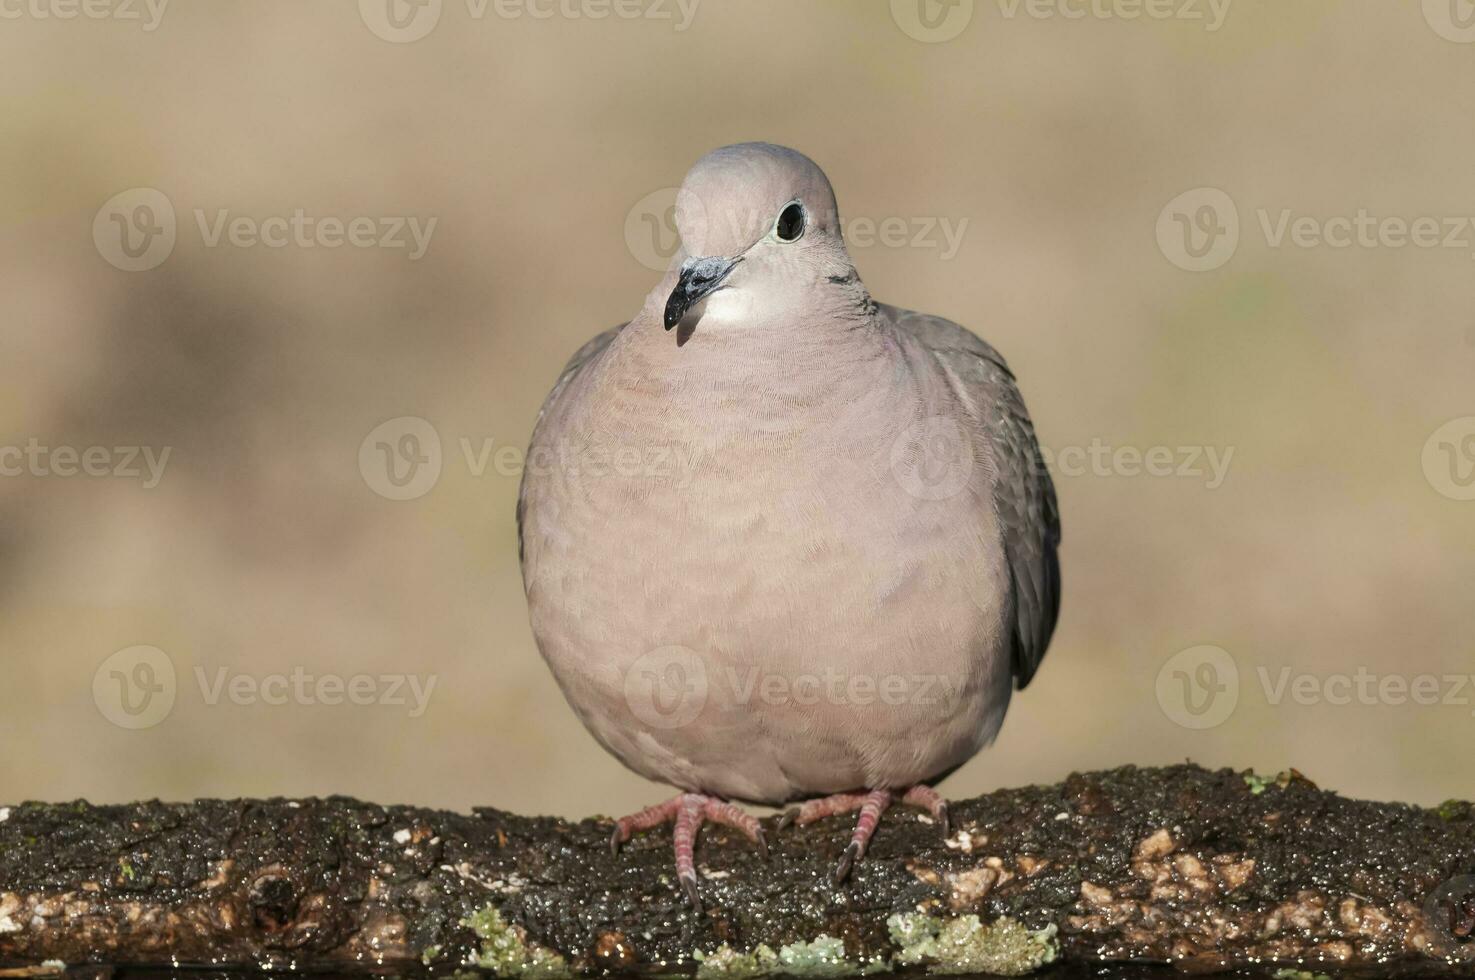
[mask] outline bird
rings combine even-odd
[[[679,790],[674,798],[614,822],[610,847],[671,822],[678,882],[693,908],[702,908],[693,855],[700,826],[710,821],[739,830],[767,858],[764,824],[737,804],[789,807],[774,833],[836,814],[859,813],[832,877],[837,888],[863,858],[884,813],[895,804],[920,807],[949,834],[947,804],[933,785],[995,740],[1014,692],[1030,684],[1050,643],[1061,605],[1060,517],[1056,494],[1015,377],[995,348],[951,320],[872,300],[848,252],[834,192],[821,167],[796,150],[768,143],[743,143],[712,150],[691,168],[678,190],[672,215],[679,242],[668,269],[633,319],[595,336],[570,358],[537,415],[516,505],[519,549],[532,634],[565,699],[594,738],[630,770]]]

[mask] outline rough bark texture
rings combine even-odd
[[[23,804],[0,809],[0,965],[109,963],[355,969],[376,965],[450,970],[469,963],[532,977],[602,971],[835,974],[883,964],[963,973],[1000,960],[976,957],[991,923],[1009,916],[1055,953],[1057,963],[1158,962],[1197,972],[1247,968],[1475,976],[1475,814],[1467,802],[1432,809],[1345,800],[1291,773],[1275,779],[1182,766],[1074,775],[1061,784],[1004,791],[953,804],[951,838],[911,809],[895,809],[886,816],[868,855],[841,888],[827,879],[849,836],[850,820],[837,817],[779,835],[767,822],[771,859],[764,864],[746,839],[720,826],[705,827],[697,851],[705,912],[689,910],[673,878],[670,828],[641,835],[612,857],[606,819],[569,822],[479,809],[468,815],[350,800],[150,802],[119,806]]]

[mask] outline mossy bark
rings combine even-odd
[[[1475,976],[1475,812],[1464,802],[1433,809],[1346,800],[1291,774],[1276,780],[1181,765],[1074,775],[1061,784],[1003,791],[953,804],[951,838],[909,809],[892,810],[845,886],[831,886],[828,876],[849,837],[850,821],[838,817],[780,834],[768,822],[770,861],[763,863],[745,838],[717,825],[704,828],[697,853],[705,910],[691,911],[674,879],[669,828],[641,835],[611,856],[609,821],[521,817],[485,808],[468,815],[335,798],[109,806],[26,804],[0,808],[0,965],[108,963],[352,969],[373,966],[452,968],[469,963],[532,976],[591,972],[720,973],[724,963],[770,970],[754,950],[786,951],[788,967],[812,955],[828,975],[895,966],[949,971],[947,935],[980,935],[978,923],[1008,922],[1023,937],[1041,937],[1061,963],[1159,962],[1198,972],[1250,967]],[[932,945],[907,945],[914,934]]]

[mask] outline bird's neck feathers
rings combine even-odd
[[[664,363],[673,370],[705,366],[710,359],[724,377],[739,377],[747,368],[762,374],[814,357],[816,368],[848,351],[873,345],[877,308],[856,271],[848,265],[817,275],[789,279],[778,285],[738,283],[713,293],[681,324],[663,338],[648,330],[646,340],[658,347]]]
[[[810,283],[778,304],[766,296],[756,304],[739,289],[716,291],[674,329],[667,331],[650,305],[621,335],[598,367],[599,401],[611,405],[654,396],[668,408],[680,404],[690,411],[697,402],[723,406],[723,410],[766,412],[817,398],[843,400],[861,397],[877,383],[877,372],[883,370],[890,338],[864,285],[847,261],[844,268]]]

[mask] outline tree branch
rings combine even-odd
[[[827,877],[849,837],[849,821],[836,817],[779,835],[767,824],[772,858],[764,864],[746,839],[720,826],[706,826],[697,850],[705,912],[690,911],[674,878],[669,829],[641,835],[611,856],[608,821],[520,817],[485,808],[468,815],[350,800],[150,802],[119,806],[27,804],[0,809],[0,964],[184,964],[349,969],[426,964],[449,970],[468,963],[530,977],[618,970],[736,976],[779,972],[831,976],[882,965],[926,965],[935,972],[1022,972],[1047,962],[1156,961],[1200,972],[1269,966],[1475,976],[1475,814],[1467,802],[1433,809],[1345,800],[1291,773],[1269,782],[1247,774],[1180,766],[1074,775],[1059,785],[1010,790],[952,804],[951,838],[910,809],[892,810],[847,885],[833,888]]]

